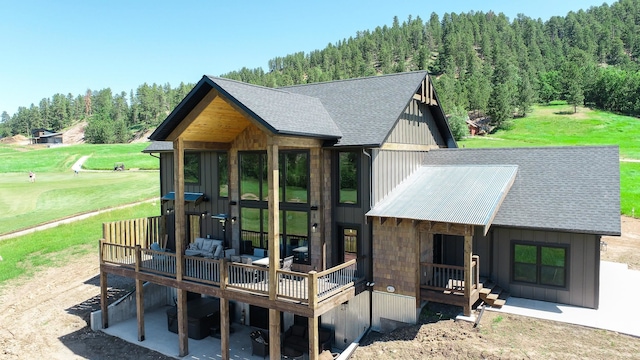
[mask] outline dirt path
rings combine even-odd
[[[69,260],[64,266],[40,271],[32,278],[23,278],[10,282],[0,289],[0,359],[172,359],[163,355],[99,332],[92,332],[88,326],[90,312],[99,308],[98,253],[77,257],[77,249],[70,249],[67,256]],[[635,358],[640,354],[640,339],[611,332],[492,312],[485,312],[480,327],[475,328],[469,323],[446,320],[447,308],[434,305],[423,319],[423,324],[400,329],[388,335],[371,334],[355,354],[355,359],[417,359],[430,358],[439,359],[460,358],[513,359],[532,358],[536,359]],[[602,252],[602,259],[612,261],[624,259],[640,268],[640,220],[622,217],[623,237],[606,237],[607,250]],[[132,280],[114,276],[109,278],[109,302],[113,301],[133,289]]]

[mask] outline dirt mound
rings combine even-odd
[[[7,144],[27,145],[30,142],[28,138],[22,135],[18,134],[10,137],[7,137],[0,139],[0,143]]]
[[[150,129],[152,130],[148,130],[145,132],[140,131],[135,134],[133,140],[131,140],[131,143],[138,143],[145,142],[149,142],[149,141],[148,137],[152,134],[155,129]]]
[[[78,123],[67,129],[63,133],[64,144],[80,144],[85,143],[84,136],[84,130],[87,125],[87,121],[82,122]]]

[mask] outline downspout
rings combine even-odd
[[[373,228],[371,223],[370,227],[369,246],[370,252],[368,268],[369,266],[368,272],[371,276],[371,286],[369,286],[369,290],[370,294],[369,299],[369,326],[365,333],[363,337],[371,331],[373,318]],[[373,193],[374,193],[372,185],[373,171],[372,167],[373,165],[372,160],[372,156],[363,147],[363,154],[369,158],[369,211],[373,206]],[[365,215],[365,224],[368,224],[367,219]],[[368,281],[367,285],[370,284]]]

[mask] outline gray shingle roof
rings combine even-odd
[[[242,108],[277,134],[311,136],[323,138],[338,138],[343,135],[319,99],[308,96],[276,89],[253,85],[223,78],[208,77],[213,83],[215,87]]]
[[[367,213],[367,216],[389,217],[483,226],[486,233],[500,206],[515,179],[518,167],[513,165],[466,165],[448,166],[423,166],[417,170]]]
[[[169,141],[153,141],[141,152],[148,153],[169,152],[173,152],[173,143]]]
[[[157,129],[150,137],[151,140],[164,140],[180,122],[206,95],[212,88],[218,91],[244,111],[276,134],[307,136],[337,141],[337,146],[361,146],[365,145],[378,146],[382,144],[428,73],[424,71],[404,73],[278,88],[276,89],[253,85],[223,78],[205,76]],[[437,107],[429,107],[438,123],[442,135],[453,148],[455,144],[441,109]]]
[[[280,89],[319,98],[322,103],[340,129],[343,135],[338,144],[342,146],[359,145],[378,145],[382,144],[401,114],[412,98],[428,73],[424,71],[403,73],[345,80],[285,87]]]
[[[492,164],[518,165],[518,172],[514,183],[493,221],[494,225],[508,226],[609,235],[621,235],[620,216],[620,188],[619,155],[617,146],[586,146],[582,147],[511,148],[499,149],[441,149],[430,151],[424,158],[423,165],[447,165]]]

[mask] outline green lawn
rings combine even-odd
[[[159,196],[159,176],[157,171],[91,172],[82,172],[76,177],[71,171],[66,173],[54,172],[47,172],[37,173],[36,182],[30,184],[27,174],[17,173],[7,173],[0,175],[0,209],[0,234],[28,227],[80,213],[134,202]]]
[[[150,144],[146,143],[134,143],[132,144],[119,144],[105,145],[83,144],[47,148],[36,146],[26,146],[0,145],[0,173],[20,172],[25,174],[31,171],[38,172],[58,172],[71,171],[72,165],[83,156],[90,156],[83,166],[84,169],[101,170],[113,170],[114,164],[118,162],[123,162],[127,169],[137,168],[159,170],[159,160],[153,156],[140,152]]]
[[[504,131],[500,131],[488,136],[479,136],[463,140],[458,142],[459,147],[478,148],[488,148],[543,146],[604,145],[619,145],[621,158],[640,159],[640,119],[599,111],[594,111],[584,108],[578,108],[578,113],[573,114],[573,107],[562,104],[545,106],[535,106],[531,115],[524,118],[514,120],[511,129]],[[621,213],[631,216],[633,208],[640,211],[640,163],[621,163]]]
[[[97,254],[98,250],[98,242],[102,235],[102,223],[106,222],[152,216],[160,214],[160,205],[158,201],[156,204],[147,203],[124,209],[116,210],[83,220],[11,239],[0,241],[0,255],[2,259],[0,263],[0,288],[8,280],[23,276],[30,276],[41,269],[48,267],[61,265],[71,257],[84,255],[93,252]]]

